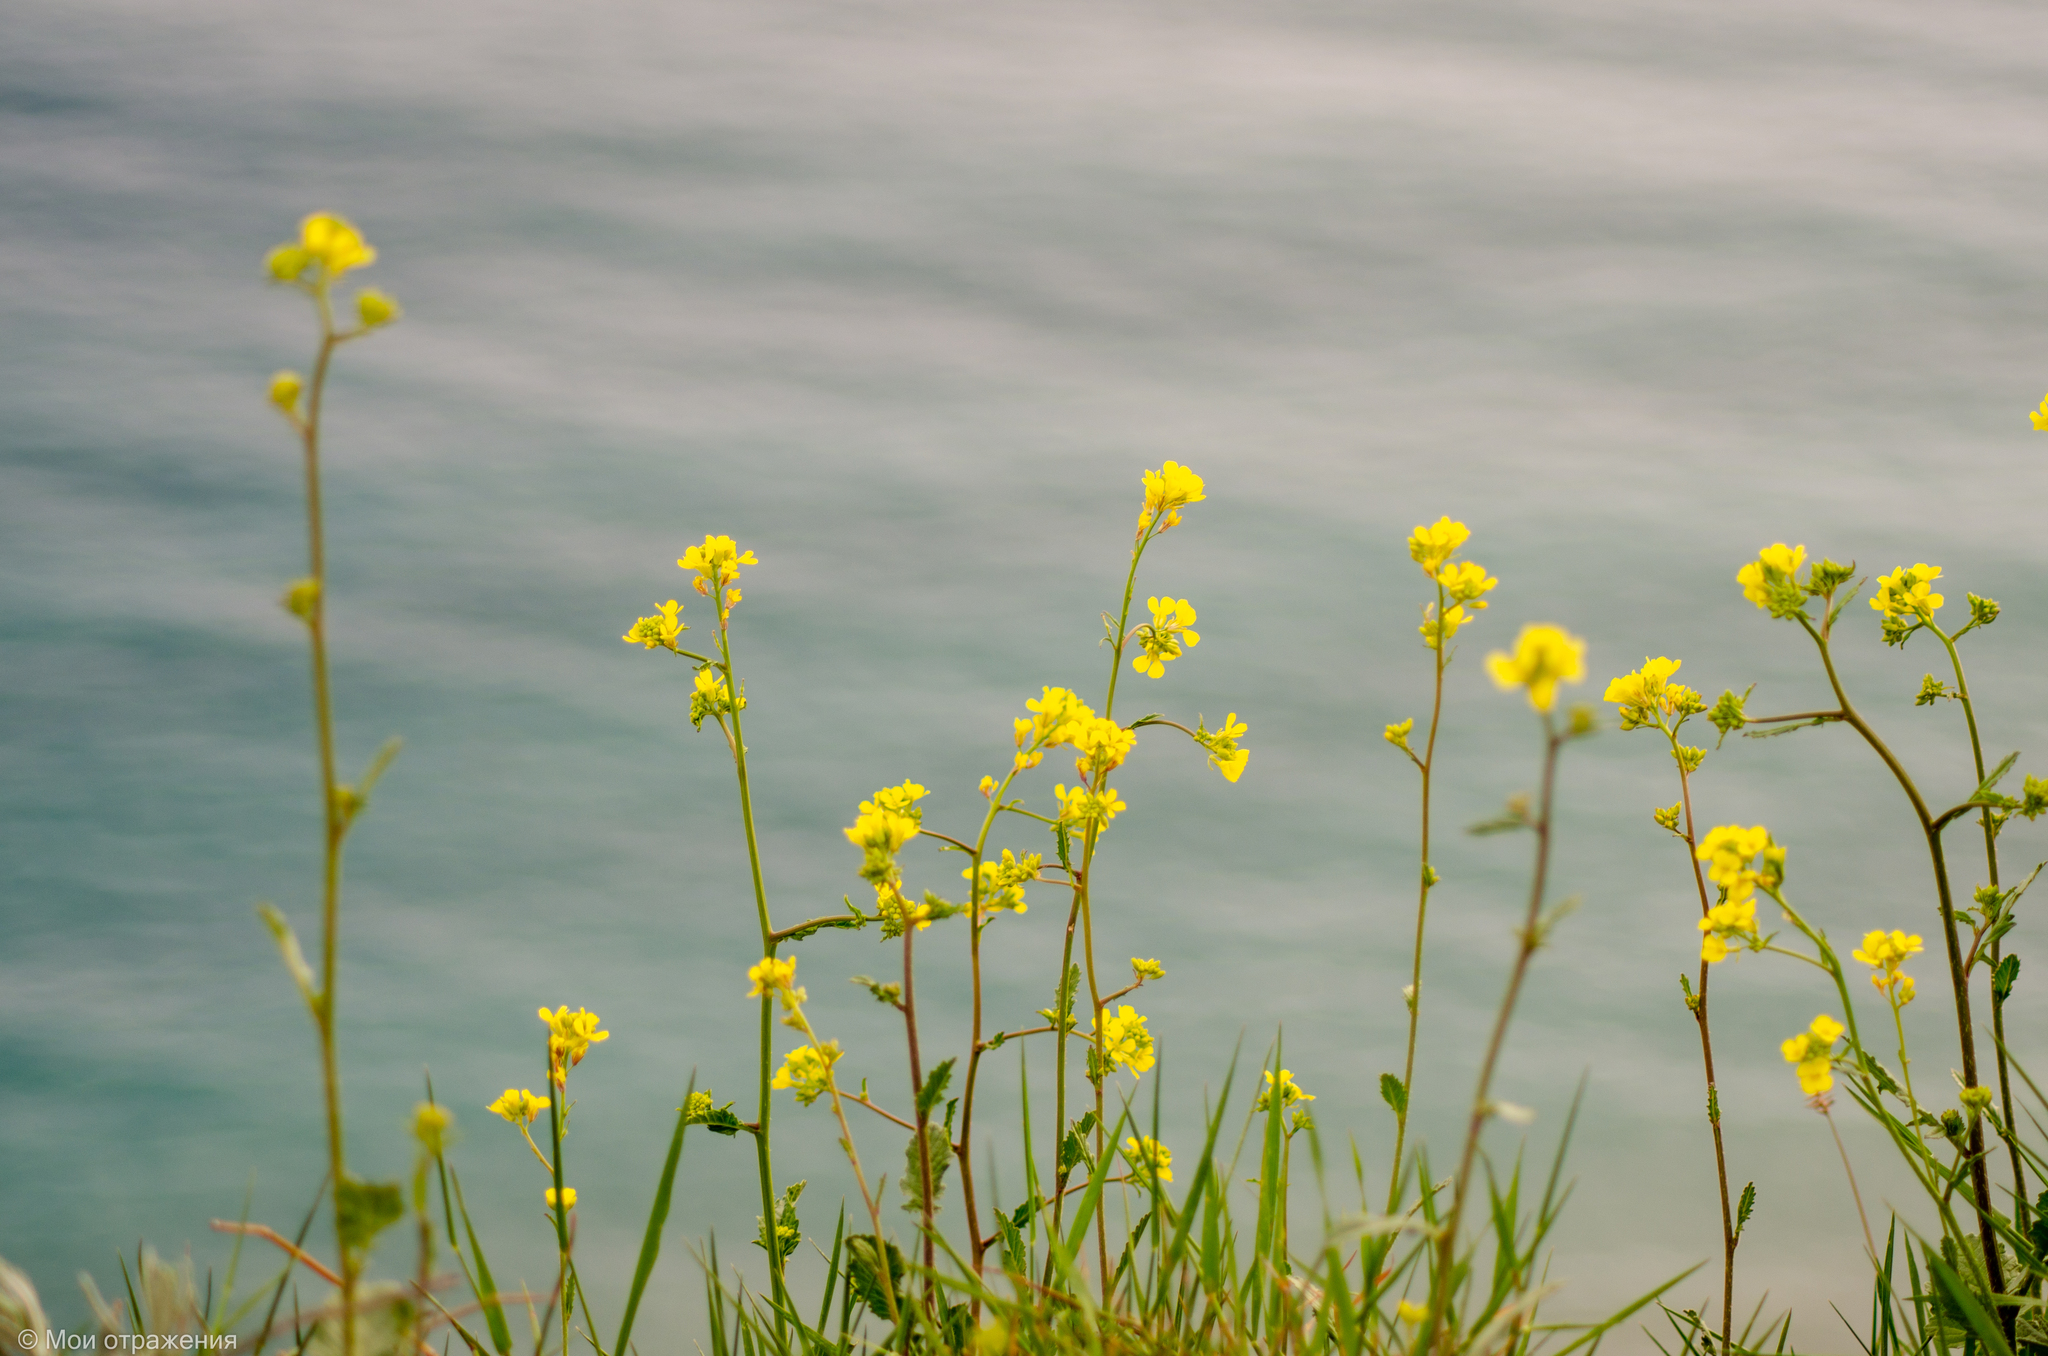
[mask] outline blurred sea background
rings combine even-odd
[[[934,828],[969,827],[1023,700],[1049,682],[1099,694],[1143,468],[1176,458],[1206,476],[1209,497],[1149,554],[1138,590],[1193,599],[1205,640],[1158,683],[1126,676],[1119,710],[1247,720],[1250,770],[1230,787],[1184,741],[1144,738],[1099,873],[1101,956],[1157,956],[1170,975],[1141,996],[1161,1043],[1164,1138],[1183,1153],[1241,1035],[1250,1065],[1278,1031],[1330,1146],[1332,1204],[1355,1206],[1344,1136],[1356,1135],[1377,1197],[1392,1133],[1376,1078],[1399,1068],[1414,875],[1414,775],[1380,728],[1428,709],[1409,528],[1451,513],[1502,583],[1451,669],[1417,1108],[1428,1141],[1447,1158],[1508,960],[1530,843],[1457,833],[1535,779],[1537,725],[1480,663],[1534,619],[1590,638],[1589,702],[1611,676],[1668,653],[1708,695],[1757,683],[1752,712],[1812,708],[1823,691],[1810,645],[1742,600],[1734,569],[1777,539],[1879,570],[1929,560],[2006,613],[1966,647],[1992,750],[2048,771],[2047,443],[2026,422],[2048,379],[2048,11],[2015,2],[1422,3],[614,4],[14,0],[0,61],[0,1254],[29,1269],[58,1322],[83,1323],[79,1269],[110,1283],[139,1238],[219,1267],[218,1216],[295,1224],[322,1170],[313,1035],[253,906],[272,899],[316,936],[317,809],[303,634],[276,601],[304,562],[299,465],[263,386],[311,351],[303,301],[262,284],[261,255],[315,208],[357,220],[406,319],[339,358],[327,426],[332,619],[343,767],[407,740],[350,844],[340,1003],[353,1166],[401,1177],[423,1067],[462,1117],[457,1161],[501,1280],[552,1280],[537,1166],[483,1104],[509,1084],[539,1086],[537,1004],[589,1005],[615,1034],[578,1072],[569,1180],[580,1188],[581,1273],[613,1322],[679,1094],[690,1077],[747,1105],[755,1015],[741,973],[758,951],[726,750],[687,726],[688,667],[618,642],[631,620],[687,590],[674,558],[711,531],[758,551],[735,621],[776,921],[830,911],[861,884],[839,828],[877,785],[923,781]],[[1567,755],[1555,894],[1585,901],[1536,965],[1497,1091],[1538,1110],[1527,1152],[1546,1164],[1580,1078],[1587,1079],[1549,1314],[1587,1317],[1718,1252],[1718,1221],[1694,1029],[1677,992],[1698,945],[1684,856],[1647,814],[1677,794],[1655,734],[1605,734]],[[1793,1307],[1802,1349],[1846,1350],[1869,1295],[1841,1165],[1776,1048],[1835,998],[1801,966],[1748,956],[1715,972],[1716,1030],[1733,1181],[1758,1184],[1738,1303]],[[1767,823],[1792,850],[1790,889],[1838,939],[1893,925],[1937,935],[1924,859],[1899,792],[1853,736],[1834,728],[1712,753],[1697,784],[1704,822]],[[756,1275],[751,1154],[693,1135],[642,1345],[683,1350],[702,1292],[686,1243],[708,1232]],[[1938,799],[1972,783],[1957,710],[1910,703],[1939,648],[1886,651],[1860,602],[1840,643],[1847,681]],[[801,945],[815,1017],[884,1096],[903,1102],[899,1031],[844,976],[888,965],[871,932]],[[990,934],[990,1025],[1019,1025],[1050,999],[1061,911],[1047,888]],[[776,1138],[814,1234],[848,1191],[827,1111],[780,1104]],[[921,947],[927,1051],[964,1044],[964,932],[948,926]],[[1015,1052],[988,1061],[982,1188],[1016,1201]],[[1910,1019],[1924,1089],[1956,1061],[1933,956]],[[2039,1060],[2048,931],[2029,915],[2011,1029]],[[1840,1121],[1873,1208],[1905,1196],[1887,1150],[1846,1105]],[[855,1125],[871,1162],[900,1163],[899,1136],[874,1117]],[[2048,833],[2020,823],[2005,838],[2011,867],[2048,857]],[[954,889],[957,863],[912,853],[912,886]],[[1051,1050],[1028,1041],[1044,1137]],[[1983,874],[1963,835],[1954,854],[1962,892]],[[1496,1125],[1486,1143],[1505,1168],[1521,1132]]]

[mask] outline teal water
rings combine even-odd
[[[396,1177],[423,1065],[464,1117],[460,1163],[503,1279],[547,1277],[536,1166],[481,1103],[535,1071],[536,1004],[588,1004],[615,1034],[577,1075],[583,1274],[613,1316],[678,1093],[689,1078],[744,1098],[755,1009],[741,998],[754,929],[725,753],[686,724],[686,669],[617,642],[632,618],[685,588],[671,561],[705,531],[731,532],[761,555],[736,620],[777,921],[827,910],[860,882],[837,828],[872,788],[911,776],[934,788],[929,822],[959,831],[1040,683],[1101,689],[1097,612],[1114,605],[1143,468],[1173,457],[1204,473],[1211,497],[1149,557],[1140,588],[1194,599],[1205,641],[1128,707],[1248,720],[1251,769],[1228,787],[1185,747],[1149,737],[1129,767],[1101,878],[1102,956],[1157,955],[1171,973],[1143,1002],[1163,1043],[1166,1140],[1183,1148],[1240,1032],[1254,1058],[1277,1029],[1327,1131],[1382,1159],[1392,1138],[1375,1079],[1399,1062],[1413,864],[1413,776],[1378,733],[1427,702],[1408,528],[1451,512],[1503,583],[1452,671],[1442,824],[1470,823],[1534,778],[1534,721],[1484,679],[1479,658],[1532,619],[1586,634],[1596,681],[1667,652],[1706,690],[1758,682],[1757,708],[1805,709],[1821,691],[1809,652],[1739,598],[1733,569],[1779,538],[1878,568],[1929,559],[2007,612],[1970,650],[1994,745],[2048,769],[2046,444],[2024,417],[2048,386],[2048,16],[2011,4],[1044,4],[983,11],[905,4],[356,5],[342,13],[213,0],[179,6],[32,0],[11,7],[0,68],[0,1247],[75,1324],[79,1268],[108,1280],[139,1237],[219,1263],[213,1216],[295,1220],[320,1170],[312,1036],[252,907],[271,898],[312,934],[317,828],[302,637],[274,600],[302,566],[297,467],[262,385],[307,354],[307,316],[258,278],[261,253],[316,207],[362,223],[406,321],[342,357],[330,408],[332,604],[344,764],[400,732],[408,746],[351,843],[342,999],[353,1161]],[[1718,1239],[1693,1030],[1674,989],[1695,945],[1683,863],[1645,814],[1674,795],[1652,737],[1607,735],[1570,754],[1556,889],[1586,902],[1536,967],[1499,1090],[1539,1110],[1530,1152],[1548,1154],[1578,1077],[1588,1077],[1556,1312],[1583,1315],[1710,1256]],[[1747,957],[1715,979],[1732,1173],[1762,1196],[1743,1254],[1744,1301],[1795,1305],[1804,1347],[1849,1347],[1826,1301],[1861,1310],[1852,1202],[1775,1046],[1831,1000],[1803,974]],[[1933,923],[1922,863],[1897,792],[1848,735],[1826,731],[1719,752],[1700,782],[1704,818],[1768,823],[1792,848],[1798,896],[1836,933]],[[1427,983],[1420,1124],[1446,1154],[1508,956],[1527,842],[1445,836]],[[681,1242],[715,1228],[732,1258],[754,1227],[745,1155],[696,1137],[645,1342],[681,1349],[698,1284]],[[1929,784],[1960,795],[1971,779],[1953,714],[1909,704],[1933,653],[1884,651],[1866,617],[1845,646],[1847,677]],[[896,1088],[898,1036],[842,977],[887,964],[871,934],[807,942],[803,975],[856,1072]],[[1015,1025],[1047,1000],[1060,934],[1049,890],[993,934],[990,1021]],[[845,1187],[825,1112],[785,1109],[777,1134],[816,1231]],[[963,938],[933,932],[920,976],[933,1047],[961,1044]],[[1014,1201],[1014,1061],[1002,1056],[985,1112]],[[1923,1079],[1939,1086],[1953,1047],[1931,1002],[1912,1011]],[[1873,1199],[1895,1195],[1878,1142],[1841,1116]],[[2037,1034],[2048,1003],[2023,979],[2011,1020]],[[901,1153],[880,1122],[856,1127],[872,1162]],[[2041,831],[2015,828],[2008,859],[2048,855]],[[911,880],[944,890],[955,868],[924,859]]]

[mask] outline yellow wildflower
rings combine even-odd
[[[758,561],[752,551],[740,549],[732,537],[708,534],[702,544],[686,548],[685,555],[676,561],[680,568],[695,572],[699,577],[692,583],[698,594],[709,596],[713,590],[737,583],[740,578],[739,567],[755,565]],[[741,600],[739,591],[734,588],[727,596],[725,614],[729,619],[731,605]]]
[[[1442,515],[1434,526],[1417,526],[1408,540],[1411,557],[1429,577],[1436,578],[1440,569],[1470,536],[1470,530],[1465,524],[1453,520]]]
[[[1933,612],[1941,608],[1945,601],[1943,595],[1931,592],[1932,583],[1941,577],[1942,568],[1921,563],[1908,567],[1900,567],[1888,576],[1879,576],[1877,580],[1877,595],[1870,600],[1870,606],[1888,618],[1903,619],[1910,616],[1924,622],[1931,620]]]
[[[349,222],[333,214],[316,212],[302,220],[298,244],[279,245],[267,256],[266,265],[277,281],[298,281],[309,267],[316,268],[314,284],[321,285],[347,271],[375,263],[376,253]]]
[[[1149,1184],[1155,1179],[1163,1184],[1173,1182],[1171,1150],[1150,1136],[1126,1137],[1123,1143],[1125,1157],[1131,1164],[1134,1176],[1142,1183]]]
[[[1181,520],[1178,510],[1182,507],[1205,499],[1203,478],[1190,469],[1170,460],[1158,471],[1144,471],[1143,478],[1145,497],[1139,520],[1138,531],[1141,536],[1158,519],[1161,532],[1178,525]]]
[[[1776,583],[1780,588],[1793,584],[1796,572],[1805,559],[1804,544],[1790,547],[1780,542],[1761,549],[1757,558],[1739,569],[1737,579],[1747,599],[1760,609],[1771,610],[1771,586]]]
[[[1646,657],[1641,669],[1611,680],[1603,700],[1620,706],[1621,724],[1624,730],[1660,724],[1660,714],[1676,714],[1680,708],[1691,704],[1686,699],[1696,695],[1682,685],[1670,684],[1669,680],[1682,665],[1682,661],[1662,657],[1651,659]]]
[[[894,876],[894,857],[908,841],[921,831],[918,822],[910,817],[887,810],[869,810],[859,815],[854,824],[843,831],[848,841],[864,850],[864,861],[860,875],[877,884]]]
[[[1198,619],[1196,610],[1187,599],[1152,597],[1146,600],[1153,619],[1134,628],[1133,635],[1141,651],[1133,659],[1133,666],[1137,671],[1155,679],[1162,676],[1165,664],[1182,656],[1184,649],[1190,649],[1199,643],[1201,636],[1190,628]]]
[[[680,603],[672,599],[663,605],[654,616],[641,617],[621,639],[627,643],[641,643],[649,651],[658,646],[675,650],[677,636],[689,627],[679,620]]]
[[[1912,977],[1903,973],[1901,967],[1906,959],[1924,949],[1922,937],[1895,930],[1872,930],[1866,934],[1861,947],[1851,952],[1854,960],[1873,967],[1872,984],[1896,1005],[1902,1007],[1911,1002],[1915,994],[1915,983]]]
[[[1484,566],[1466,560],[1439,569],[1435,576],[1454,602],[1470,604],[1473,610],[1485,610],[1489,605],[1481,596],[1497,586],[1498,579],[1489,575]]]
[[[1133,957],[1130,962],[1135,980],[1141,982],[1151,979],[1163,979],[1166,973],[1162,965],[1155,959],[1148,959]]]
[[[564,1210],[571,1210],[576,1207],[578,1198],[577,1190],[572,1187],[566,1187],[562,1189],[560,1200],[561,1206]],[[552,1210],[557,1204],[557,1191],[551,1187],[545,1190],[545,1200],[548,1207]]]
[[[572,1012],[565,1004],[552,1013],[544,1007],[538,1009],[539,1018],[549,1027],[550,1060],[558,1083],[564,1078],[567,1068],[580,1064],[592,1044],[609,1039],[610,1032],[597,1029],[601,1019],[595,1014],[580,1008]]]
[[[550,1098],[538,1097],[529,1090],[508,1087],[487,1109],[516,1125],[530,1124],[542,1110],[547,1110],[551,1106]]]
[[[1428,603],[1423,608],[1424,619],[1418,630],[1424,640],[1426,648],[1437,651],[1446,643],[1454,639],[1462,626],[1474,619],[1461,604],[1454,604],[1438,615],[1435,603]]]
[[[1736,948],[1729,946],[1730,940],[1747,945],[1758,938],[1755,920],[1755,901],[1753,896],[1737,901],[1723,901],[1711,907],[1697,925],[1703,934],[1701,951],[1702,959],[1710,963],[1717,963],[1727,958]]]
[[[1750,862],[1772,844],[1767,827],[1759,825],[1745,830],[1738,825],[1722,825],[1711,829],[1701,841],[1696,851],[1697,860],[1708,863],[1707,877],[1725,890],[1731,900],[1749,897],[1759,878],[1758,874],[1750,868]]]
[[[1786,1062],[1795,1065],[1802,1092],[1809,1096],[1817,1096],[1831,1089],[1833,1082],[1831,1074],[1834,1043],[1846,1029],[1824,1012],[1815,1018],[1809,1030],[1784,1041],[1780,1048]]]
[[[983,919],[996,912],[1012,910],[1020,915],[1027,911],[1024,886],[1036,878],[1043,860],[1038,854],[1029,854],[1020,860],[1008,849],[1003,849],[1000,861],[985,860],[979,864],[980,888],[980,908]],[[976,875],[976,869],[970,866],[962,871],[963,878],[972,880]]]
[[[1136,733],[1107,718],[1089,717],[1070,727],[1069,741],[1081,756],[1076,763],[1077,776],[1090,777],[1119,767],[1134,747],[1137,739]]]
[[[1076,786],[1070,790],[1063,785],[1056,785],[1055,794],[1062,803],[1058,819],[1084,828],[1089,826],[1104,827],[1119,813],[1128,807],[1113,788],[1105,787],[1100,793],[1092,792],[1085,786]]]
[[[1119,1005],[1117,1013],[1105,1017],[1103,1024],[1104,1045],[1110,1067],[1126,1067],[1137,1077],[1155,1065],[1154,1040],[1145,1025],[1147,1018],[1138,1014],[1131,1005]]]
[[[722,673],[715,665],[707,664],[696,671],[692,693],[690,718],[694,727],[701,729],[702,721],[707,718],[720,718],[746,709],[747,701],[743,686],[736,703]]]
[[[797,963],[794,958],[784,959],[768,955],[747,970],[747,977],[751,985],[746,997],[759,998],[771,992],[787,992],[793,990]]]
[[[831,1067],[843,1054],[836,1040],[823,1043],[823,1054],[816,1045],[800,1046],[790,1051],[781,1067],[773,1077],[770,1086],[777,1089],[791,1089],[800,1105],[810,1105],[830,1089]]]
[[[440,1156],[446,1146],[448,1133],[454,1122],[453,1110],[435,1103],[421,1103],[415,1106],[412,1129],[413,1136],[427,1153]]]
[[[1049,747],[1068,742],[1081,723],[1094,717],[1092,710],[1070,689],[1043,686],[1041,696],[1025,703],[1027,710],[1034,713],[1029,720],[1019,718],[1015,723],[1017,744],[1020,749]]]
[[[1404,1299],[1397,1302],[1397,1316],[1401,1322],[1418,1325],[1428,1314],[1427,1305],[1416,1303]]]
[[[2045,396],[2039,408],[2031,412],[2031,416],[2033,427],[2036,431],[2048,431],[2048,396]]]
[[[1216,730],[1209,730],[1199,717],[1195,737],[1209,752],[1209,761],[1229,782],[1236,783],[1248,763],[1249,751],[1238,747],[1236,741],[1246,733],[1248,727],[1237,719],[1236,713],[1232,712]]]
[[[1539,712],[1547,712],[1554,706],[1558,683],[1583,681],[1585,642],[1556,626],[1536,624],[1523,627],[1512,654],[1496,651],[1488,656],[1487,670],[1501,689],[1526,688],[1531,706]]]
[[[886,812],[909,818],[921,824],[921,810],[914,803],[929,794],[925,787],[912,781],[907,780],[898,786],[882,788],[875,793],[872,800],[861,802],[860,809],[862,814]]]
[[[1280,1104],[1283,1109],[1296,1103],[1316,1100],[1315,1096],[1307,1093],[1294,1082],[1291,1070],[1282,1068],[1277,1081],[1270,1070],[1264,1072],[1266,1087],[1255,1100],[1254,1111],[1269,1110],[1273,1094],[1277,1091],[1280,1097]]]

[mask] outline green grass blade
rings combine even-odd
[[[676,1124],[650,1212],[627,1301],[613,1349],[615,1356],[627,1356],[627,1345],[642,1297],[659,1255],[663,1228],[670,1210],[674,1181],[688,1126],[687,1107],[695,1086],[693,1073],[682,1106],[678,1107]]]
[[[1943,1295],[1962,1316],[1988,1356],[2011,1356],[2011,1350],[1998,1323],[1988,1314],[1954,1268],[1938,1254],[1929,1251],[1926,1258],[1930,1273]]]
[[[455,1198],[476,1270],[477,1296],[484,1312],[493,1347],[502,1356],[508,1356],[512,1348],[512,1335],[497,1296],[497,1287],[467,1212],[460,1185],[459,1176],[450,1168],[449,1173]]]

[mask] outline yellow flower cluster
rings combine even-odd
[[[487,1106],[487,1110],[502,1117],[510,1123],[523,1126],[532,1122],[542,1110],[548,1109],[551,1105],[550,1098],[540,1097],[525,1089],[507,1088],[497,1100]]]
[[[1125,1156],[1139,1182],[1149,1185],[1155,1180],[1162,1183],[1171,1183],[1173,1179],[1171,1150],[1150,1136],[1126,1137],[1123,1143]]]
[[[670,600],[658,610],[656,615],[639,618],[621,639],[628,644],[639,643],[649,650],[659,647],[675,650],[677,637],[689,626],[681,622],[678,615],[683,605],[675,600]]]
[[[1536,624],[1523,627],[1512,654],[1496,651],[1487,657],[1488,672],[1501,689],[1526,688],[1531,707],[1546,714],[1554,705],[1559,682],[1579,683],[1584,677],[1585,642],[1556,626]]]
[[[1870,600],[1870,606],[1888,618],[1902,621],[1910,617],[1923,622],[1931,621],[1933,612],[1941,608],[1945,600],[1943,595],[1932,592],[1932,583],[1942,575],[1941,567],[1921,563],[1908,567],[1899,567],[1890,575],[1877,577],[1877,595]]]
[[[1209,752],[1209,761],[1229,782],[1236,783],[1248,763],[1249,751],[1239,748],[1236,741],[1246,733],[1248,727],[1237,719],[1236,713],[1232,712],[1216,730],[1208,730],[1199,717],[1195,737]]]
[[[1110,719],[1090,716],[1071,726],[1068,741],[1079,755],[1076,762],[1076,775],[1090,779],[1119,767],[1135,746],[1137,734]]]
[[[1126,1067],[1137,1077],[1156,1063],[1153,1037],[1145,1025],[1147,1018],[1138,1014],[1130,1004],[1120,1005],[1116,1014],[1105,1016],[1103,1023],[1104,1048],[1110,1068]]]
[[[1133,957],[1130,962],[1134,978],[1138,982],[1165,978],[1165,968],[1155,959],[1150,959]]]
[[[1070,788],[1056,784],[1055,793],[1061,804],[1058,820],[1085,829],[1090,827],[1103,828],[1119,813],[1128,807],[1115,789],[1106,786],[1098,793],[1083,785]]]
[[[1022,770],[1037,766],[1047,749],[1069,742],[1080,725],[1095,717],[1092,710],[1070,689],[1045,686],[1039,698],[1028,699],[1025,705],[1032,716],[1013,720],[1014,736],[1018,752],[1015,759],[1015,769]]]
[[[1277,1080],[1270,1070],[1265,1071],[1266,1088],[1260,1092],[1254,1103],[1254,1111],[1263,1111],[1269,1109],[1275,1094],[1279,1095],[1279,1104],[1283,1110],[1298,1103],[1316,1100],[1315,1095],[1306,1093],[1294,1080],[1291,1070],[1282,1068]]]
[[[796,960],[767,956],[746,971],[750,986],[746,996],[750,998],[759,998],[771,993],[778,995],[786,1008],[807,998],[807,993],[795,985]]]
[[[704,718],[720,719],[746,707],[747,703],[743,687],[736,702],[721,671],[714,665],[707,664],[696,671],[692,693],[690,718],[694,727],[700,728]]]
[[[864,809],[853,825],[843,830],[849,842],[864,850],[864,862],[860,872],[862,877],[878,885],[896,876],[895,856],[909,840],[921,832],[918,820],[887,809]]]
[[[558,1086],[565,1081],[567,1070],[581,1062],[591,1045],[609,1039],[610,1032],[599,1029],[600,1017],[581,1008],[572,1011],[564,1004],[552,1013],[544,1007],[538,1009],[539,1019],[549,1027],[549,1059],[554,1081]]]
[[[1790,547],[1781,542],[1761,549],[1757,559],[1738,569],[1737,579],[1747,599],[1760,609],[1772,610],[1772,588],[1796,590],[1796,572],[1805,560],[1804,544]]]
[[[266,256],[266,266],[273,279],[283,283],[303,280],[309,269],[314,271],[313,283],[323,284],[348,271],[374,264],[377,254],[351,223],[331,213],[315,213],[302,220],[298,243],[277,246]]]
[[[2037,409],[2031,412],[2032,427],[2037,431],[2048,431],[2048,396],[2044,396],[2042,403]]]
[[[1722,897],[1699,922],[1702,939],[1702,959],[1713,964],[1725,959],[1733,952],[1730,941],[1749,947],[1760,941],[1755,919],[1755,890],[1758,883],[1768,878],[1773,884],[1782,870],[1783,850],[1772,845],[1768,830],[1760,825],[1747,829],[1735,824],[1713,827],[1696,848],[1696,859],[1707,864],[1707,877],[1721,888]],[[1765,871],[1754,870],[1751,863],[1762,854]]]
[[[909,818],[921,824],[922,811],[915,803],[929,794],[926,787],[909,780],[897,786],[883,788],[875,792],[871,800],[862,802],[859,808],[862,814],[890,813]]]
[[[844,1054],[836,1041],[825,1041],[822,1046],[804,1045],[791,1050],[769,1084],[775,1089],[792,1089],[799,1104],[809,1106],[830,1089],[832,1067]]]
[[[741,550],[732,537],[708,534],[702,544],[686,548],[685,555],[677,560],[678,567],[698,574],[692,585],[700,595],[710,596],[714,590],[725,589],[721,622],[728,621],[733,606],[743,599],[741,591],[735,586],[740,578],[739,567],[759,564],[752,550]]]
[[[1902,1007],[1912,1002],[1915,995],[1915,981],[1900,969],[1907,958],[1924,950],[1922,937],[1895,930],[1872,930],[1866,934],[1861,947],[1851,952],[1854,960],[1873,967],[1872,983],[1895,1007]]]
[[[1649,726],[1664,728],[1663,717],[1687,714],[1705,708],[1699,694],[1687,686],[1669,681],[1682,665],[1682,661],[1661,657],[1653,659],[1646,658],[1641,669],[1611,680],[1603,699],[1620,707],[1621,727],[1624,731]]]
[[[1178,525],[1181,519],[1178,509],[1205,499],[1203,478],[1188,468],[1170,460],[1158,471],[1143,472],[1144,500],[1138,524],[1138,535],[1142,538],[1157,520],[1160,533]]]
[[[1141,652],[1133,657],[1133,667],[1139,672],[1156,679],[1163,675],[1165,664],[1177,658],[1200,642],[1201,635],[1190,628],[1198,619],[1196,610],[1187,599],[1151,597],[1146,600],[1152,621],[1139,624],[1132,632]]]
[[[993,914],[1009,909],[1020,915],[1027,911],[1024,887],[1037,876],[1042,860],[1039,854],[1029,854],[1020,860],[1008,849],[1004,849],[1000,861],[985,860],[979,864],[981,921]],[[972,880],[977,873],[973,866],[962,870],[962,877]]]
[[[1831,1073],[1834,1043],[1846,1029],[1824,1012],[1816,1017],[1808,1030],[1782,1042],[1781,1051],[1786,1062],[1795,1065],[1802,1092],[1809,1096],[1817,1096],[1830,1090],[1833,1085]]]
[[[1444,589],[1447,605],[1439,616],[1436,603],[1425,606],[1423,623],[1419,629],[1428,648],[1439,651],[1477,612],[1488,607],[1482,596],[1496,587],[1499,581],[1474,561],[1452,563],[1451,555],[1471,537],[1467,525],[1443,516],[1432,526],[1416,526],[1408,541],[1411,558]]]

